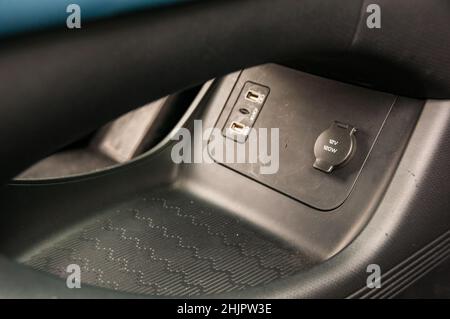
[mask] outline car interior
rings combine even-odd
[[[450,298],[450,29],[450,1],[444,0],[310,0],[84,1],[44,1],[38,6],[27,0],[0,4],[0,183],[0,298],[164,298],[285,299],[322,298],[381,299]],[[68,287],[69,265],[79,266],[82,290]],[[81,10],[81,26],[69,27],[72,11],[65,11],[72,2]],[[232,160],[217,142],[248,155],[246,160]],[[257,150],[258,159],[250,161],[252,149]]]

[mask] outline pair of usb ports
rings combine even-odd
[[[269,88],[252,82],[246,82],[236,102],[224,127],[224,135],[229,138],[241,143],[245,142],[266,100],[269,93]]]

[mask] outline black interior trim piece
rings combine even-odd
[[[391,298],[395,296],[439,265],[448,259],[450,255],[450,231],[448,231],[436,239],[419,250],[399,264],[392,268],[383,275],[383,289],[379,290],[370,289],[366,286],[348,297],[350,298],[358,298],[362,299],[375,298]]]
[[[426,258],[417,258],[426,248],[438,245],[445,247],[440,252],[442,257],[448,254],[448,231],[450,227],[450,220],[448,216],[448,208],[450,204],[449,191],[449,182],[448,157],[450,153],[450,101],[436,101],[430,100],[426,104],[408,146],[391,182],[373,217],[360,234],[350,245],[333,258],[290,280],[278,281],[266,289],[248,290],[235,297],[274,298],[343,298],[353,295],[366,286],[367,274],[366,269],[369,264],[379,264],[383,273],[392,270],[389,276],[403,276],[402,267],[397,267],[407,259],[416,257],[419,272],[425,270],[430,260]],[[389,298],[403,291],[407,286],[399,286],[392,290],[392,285],[383,286],[376,292]],[[429,268],[436,267],[446,259],[441,258]],[[419,274],[413,274],[409,283],[414,282]]]
[[[118,291],[155,296],[178,297],[212,296],[220,293],[237,291],[267,284],[311,267],[315,260],[293,247],[278,242],[272,237],[264,236],[236,217],[195,199],[183,190],[159,188],[123,202],[76,232],[40,251],[24,261],[25,264],[37,270],[48,272],[65,279],[67,265],[77,263],[81,266],[83,283]]]
[[[278,128],[279,141],[278,164],[272,163],[271,169],[278,167],[276,174],[261,174],[261,168],[270,165],[259,163],[227,163],[226,159],[215,158],[216,161],[252,179],[303,203],[323,211],[330,211],[340,206],[350,194],[379,135],[398,99],[396,96],[318,77],[274,64],[268,64],[246,69],[242,71],[224,107],[221,115],[215,126],[220,129],[231,122],[227,119],[234,104],[241,106],[240,96],[245,93],[240,93],[246,82],[255,81],[270,88],[271,93],[267,96],[264,107],[260,111],[253,127],[256,131],[261,128]],[[357,126],[357,150],[353,159],[347,165],[328,175],[313,168],[314,158],[314,144],[317,137],[336,120]],[[246,148],[251,143],[248,139],[245,144]],[[209,108],[216,108],[216,103]]]
[[[404,0],[394,1],[382,1],[384,28],[382,33],[364,29],[364,7],[361,1],[323,0],[280,0],[275,7],[273,1],[265,0],[226,1],[202,1],[94,23],[74,32],[66,29],[3,42],[0,51],[0,94],[2,98],[0,140],[4,156],[0,180],[5,182],[36,161],[48,155],[62,146],[125,112],[165,95],[243,67],[269,62],[298,62],[332,56],[360,56],[358,69],[366,70],[362,63],[369,65],[374,61],[395,60],[395,65],[379,63],[361,82],[371,86],[370,78],[383,65],[393,72],[411,71],[401,82],[397,76],[388,89],[417,96],[442,98],[450,96],[450,58],[447,53],[449,12],[447,0],[419,1]],[[422,20],[410,20],[420,24],[411,28],[400,21],[409,21],[405,16],[414,17],[423,13],[423,9],[434,23],[430,25]],[[422,31],[410,34],[413,29]]]
[[[294,286],[297,294],[307,294],[305,287],[295,286],[295,282],[306,280],[311,272],[337,260],[370,220],[389,184],[422,108],[422,101],[400,97],[393,108],[364,171],[358,180],[358,185],[345,203],[331,214],[317,211],[253,181],[219,164],[177,165],[170,160],[171,143],[167,143],[158,151],[124,166],[112,169],[105,173],[31,184],[17,181],[5,189],[0,200],[0,210],[6,212],[14,211],[14,219],[5,214],[0,216],[0,252],[19,263],[30,263],[40,269],[49,269],[29,261],[52,248],[64,246],[65,240],[91,224],[96,220],[105,217],[119,209],[127,209],[126,205],[134,198],[149,197],[154,190],[168,189],[193,201],[206,203],[206,210],[220,211],[239,220],[247,228],[267,238],[278,247],[291,247],[303,258],[296,271],[289,273],[288,279],[277,278],[260,287],[248,287],[226,295],[228,297],[257,297],[262,291],[270,297],[275,297]],[[214,125],[221,113],[221,109],[231,92],[240,73],[233,73],[215,82],[187,123],[190,128],[194,119],[203,119],[206,126]],[[60,296],[70,296],[63,280],[51,280],[41,287],[48,287],[48,293]],[[320,288],[321,280],[315,282],[318,297],[329,294],[338,296],[347,290],[330,291],[335,285]],[[253,190],[251,196],[227,185],[234,184]],[[13,273],[4,273],[8,277],[18,276],[24,269],[18,265]],[[13,297],[18,289],[14,289],[1,293]],[[167,206],[179,207],[186,211],[186,207],[168,202]],[[36,277],[49,278],[40,272],[35,272]],[[375,168],[383,166],[383,175]],[[327,269],[322,275],[332,276]],[[27,292],[32,297],[35,287]],[[349,284],[359,285],[351,279]],[[202,297],[221,296],[208,294]],[[30,210],[40,212],[30,215]],[[4,266],[6,271],[13,266]],[[225,266],[218,261],[218,267]],[[20,200],[26,195],[27,201]],[[44,224],[43,220],[52,220]],[[45,279],[35,279],[41,282]]]
[[[4,184],[28,166],[122,114],[147,102],[241,68],[268,62],[276,62],[326,76],[399,95],[355,188],[336,214],[318,213],[312,208],[292,200],[222,166],[178,166],[170,161],[170,143],[143,160],[107,173],[51,183],[5,185],[1,192],[0,252],[19,262],[64,238],[102,212],[152,189],[167,186],[198,200],[210,199],[209,205],[237,218],[274,241],[295,247],[310,262],[319,262],[315,266],[269,283],[218,295],[226,297],[346,297],[360,291],[366,282],[368,264],[377,263],[386,273],[403,279],[377,292],[379,296],[393,296],[419,277],[403,278],[409,274],[397,271],[405,260],[414,259],[417,270],[426,270],[436,266],[445,259],[420,254],[428,247],[442,257],[447,256],[449,191],[449,171],[450,105],[448,100],[429,100],[450,98],[449,5],[448,0],[375,0],[382,8],[382,30],[367,29],[365,25],[367,0],[280,0],[275,7],[272,0],[195,1],[194,2],[90,24],[79,30],[56,30],[5,41],[0,45],[0,140],[2,159],[0,183]],[[1,296],[6,297],[53,297],[57,296],[118,297],[123,295],[88,287],[80,291],[68,291],[64,282],[0,257]],[[232,74],[217,82],[195,117],[203,118],[212,128],[232,88],[226,79],[237,75]],[[254,189],[252,198],[220,182],[229,178]],[[424,101],[415,98],[429,99],[415,125]],[[428,19],[416,19],[424,14]]]

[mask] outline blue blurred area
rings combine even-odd
[[[99,18],[105,17],[152,7],[171,4],[189,0],[0,0],[0,38],[18,33],[52,27],[64,27],[69,13],[66,13],[66,9],[69,4],[78,4],[81,8],[81,21],[83,22]]]

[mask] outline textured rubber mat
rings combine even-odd
[[[78,264],[81,269],[81,282],[121,291],[160,296],[193,296],[214,294],[240,290],[253,286],[263,285],[280,278],[288,276],[308,266],[308,258],[301,253],[259,234],[237,219],[216,210],[212,210],[178,192],[164,193],[164,198],[155,195],[129,202],[100,218],[88,226],[49,248],[44,249],[24,263],[34,268],[66,278],[66,267],[70,264]]]

